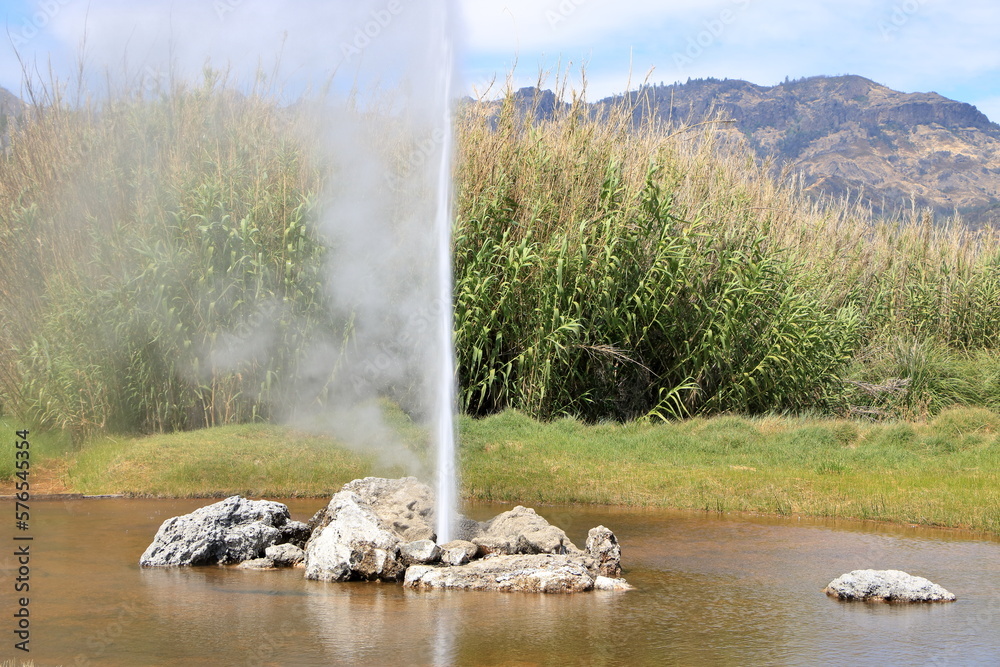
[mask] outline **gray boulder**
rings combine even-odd
[[[480,549],[481,553],[510,555],[523,554],[582,554],[581,550],[571,542],[564,531],[550,524],[532,509],[518,506],[511,510],[500,514],[485,524],[482,532],[471,539]]]
[[[279,543],[283,544],[286,543],[303,549],[311,534],[311,530],[307,524],[299,521],[289,521],[280,527],[281,533],[281,539]]]
[[[403,585],[412,588],[436,588],[512,592],[567,593],[588,591],[594,587],[594,579],[580,557],[551,554],[536,554],[532,555],[492,555],[460,566],[442,567],[415,565],[407,569]]]
[[[265,557],[273,561],[275,566],[284,567],[290,567],[303,562],[305,555],[304,550],[294,544],[288,543],[283,543],[270,546],[265,549]]]
[[[844,600],[850,600],[898,602],[939,602],[954,601],[956,596],[929,580],[896,570],[869,570],[854,570],[833,580],[823,591],[829,595]]]
[[[589,531],[586,543],[586,553],[596,561],[596,566],[599,574],[604,577],[613,578],[619,577],[621,573],[621,549],[616,537],[612,531],[601,524]]]
[[[189,514],[168,519],[161,525],[152,542],[140,558],[140,565],[146,567],[179,566],[237,563],[262,556],[266,548],[280,541],[282,536],[281,528],[289,522],[289,510],[284,504],[263,500],[249,500],[236,495],[221,501],[201,508]]]
[[[442,553],[442,549],[431,540],[420,540],[404,543],[399,546],[401,558],[406,565],[419,564],[427,564],[436,562],[440,560]]]
[[[251,569],[260,570],[275,569],[276,563],[269,558],[263,557],[265,558],[255,558],[241,562],[237,567],[241,569]]]
[[[399,537],[381,526],[378,516],[355,492],[343,490],[333,496],[325,511],[324,525],[315,529],[307,545],[305,558],[306,578],[324,581],[369,580],[398,580],[402,577],[405,566],[400,558]]]

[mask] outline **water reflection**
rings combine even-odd
[[[204,505],[204,501],[107,500],[39,504],[32,594],[37,611],[32,639],[35,664],[124,665],[283,665],[738,664],[931,664],[996,664],[1000,648],[1000,542],[950,532],[832,522],[785,520],[598,508],[539,508],[541,515],[564,526],[576,544],[583,544],[588,529],[600,523],[612,527],[621,540],[627,578],[639,589],[626,594],[602,593],[568,596],[408,590],[387,584],[326,584],[304,580],[301,570],[262,572],[217,567],[141,570],[135,563],[162,520]],[[846,604],[828,598],[819,591],[836,575],[861,567],[899,568],[932,579],[960,596],[954,604],[921,606]],[[289,500],[295,518],[308,518],[322,500]],[[509,507],[477,506],[470,513],[483,519]],[[12,571],[5,561],[3,574],[7,583]]]

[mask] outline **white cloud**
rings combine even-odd
[[[576,49],[594,45],[609,35],[625,31],[635,31],[636,27],[668,19],[680,13],[693,11],[709,3],[692,0],[673,0],[666,9],[664,3],[653,0],[635,0],[625,3],[610,3],[594,0],[460,0],[460,6],[467,32],[467,43],[471,50],[504,54],[544,50],[557,56],[561,49]]]

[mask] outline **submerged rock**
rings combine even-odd
[[[852,571],[833,580],[823,591],[829,595],[844,600],[850,600],[898,602],[939,602],[954,601],[957,597],[940,586],[931,582],[927,579],[896,570],[873,570],[869,569]]]
[[[140,558],[140,565],[146,567],[180,566],[237,563],[261,557],[266,548],[282,540],[282,529],[289,521],[288,507],[280,503],[263,500],[249,500],[236,495],[222,501],[200,508],[189,514],[168,519],[161,525],[152,542]]]
[[[634,587],[629,584],[625,579],[618,577],[597,576],[594,580],[594,589],[606,591],[623,591],[634,590]]]
[[[437,588],[513,592],[566,593],[589,591],[594,587],[594,579],[579,557],[553,554],[536,554],[532,555],[492,555],[463,565],[450,567],[412,566],[406,571],[404,585],[413,588]]]

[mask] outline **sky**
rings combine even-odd
[[[453,0],[458,18],[451,33],[456,37],[461,88],[483,90],[492,79],[502,84],[509,76],[516,87],[534,84],[542,71],[546,88],[565,80],[568,90],[581,90],[585,71],[587,97],[594,100],[648,82],[667,83],[701,77],[738,78],[765,85],[812,75],[858,74],[903,92],[934,92],[975,105],[994,120],[1000,119],[1000,4],[993,0],[579,0]],[[287,24],[295,26],[282,48],[282,76],[295,78],[319,62],[345,73],[360,61],[376,59],[368,42],[398,42],[399,63],[425,30],[415,18],[430,0],[301,0],[294,2],[255,0],[174,0],[167,2],[116,0],[0,0],[0,18],[6,22],[8,42],[0,52],[0,85],[17,92],[22,76],[11,46],[16,45],[23,60],[45,69],[49,62],[60,76],[70,78],[84,41],[85,67],[95,71],[97,63],[118,61],[123,44],[133,63],[159,62],[150,54],[168,41],[173,57],[187,58],[192,67],[207,55],[255,66],[262,50],[275,53]],[[147,73],[158,74],[162,65],[144,66]]]

